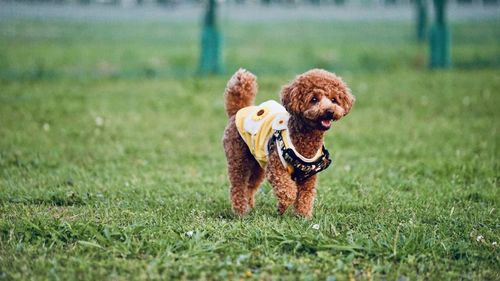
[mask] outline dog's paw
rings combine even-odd
[[[246,206],[233,206],[232,209],[233,212],[236,216],[241,218],[242,217],[246,216],[250,211],[251,210],[248,205],[244,205]]]
[[[287,210],[289,206],[290,205],[286,205],[279,203],[278,206],[277,210],[278,210],[279,215],[284,215]]]

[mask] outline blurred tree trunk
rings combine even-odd
[[[433,0],[434,4],[436,17],[433,25],[430,32],[430,68],[448,68],[451,66],[450,37],[450,32],[447,24],[445,15],[446,7],[446,0]]]
[[[427,0],[416,0],[416,22],[417,20],[416,29],[417,41],[419,42],[423,42],[426,40],[427,34],[427,28],[428,12]]]
[[[220,73],[222,69],[220,59],[221,59],[220,52],[221,39],[217,27],[216,12],[217,6],[216,0],[208,0],[208,2],[203,24],[202,32],[201,45],[201,56],[199,69],[199,73],[203,75],[210,74],[216,74]]]

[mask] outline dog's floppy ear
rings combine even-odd
[[[298,87],[292,82],[291,84],[283,86],[282,90],[281,91],[281,102],[282,104],[289,113],[298,112],[300,112],[300,109],[298,107],[300,103],[295,101],[298,97],[299,91]]]
[[[352,94],[350,89],[348,88],[346,88],[343,96],[342,96],[344,112],[344,116],[346,116],[350,111],[356,100],[355,96],[353,95]]]

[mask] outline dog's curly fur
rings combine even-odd
[[[235,124],[235,116],[238,110],[244,107],[253,105],[257,91],[256,76],[243,69],[239,69],[228,82],[224,95],[226,110],[229,120],[224,133],[223,143],[227,160],[231,202],[234,213],[240,216],[247,214],[254,206],[254,194],[265,177],[269,180],[278,199],[278,212],[283,215],[288,207],[293,204],[296,214],[308,218],[312,216],[313,204],[316,192],[315,188],[317,175],[315,175],[303,181],[295,182],[280,161],[275,145],[271,148],[267,165],[263,170],[254,158],[244,141],[240,136]],[[346,84],[334,74],[320,69],[313,69],[298,76],[289,84],[283,87],[281,91],[281,101],[283,105],[290,114],[289,125],[289,131],[292,142],[299,153],[308,158],[313,157],[323,144],[323,135],[330,126],[329,120],[337,121],[349,113],[355,100]]]

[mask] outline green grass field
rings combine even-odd
[[[426,71],[426,47],[412,42],[412,26],[408,23],[391,22],[357,23],[338,22],[224,23],[226,74],[217,77],[195,78],[198,49],[198,27],[191,23],[153,22],[108,22],[43,21],[11,19],[0,21],[0,280],[147,280],[151,279],[254,280],[288,279],[315,280],[499,280],[500,222],[499,216],[500,70],[500,30],[498,21],[452,24],[454,69],[449,71]],[[229,76],[240,65],[259,75],[259,101],[277,97],[281,85],[311,67],[324,67],[344,77],[358,100],[351,114],[332,128],[326,139],[326,146],[333,154],[334,165],[320,175],[314,218],[310,220],[277,215],[275,199],[267,182],[257,196],[256,209],[242,220],[231,215],[221,135],[226,122],[221,93]]]

